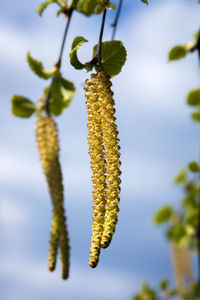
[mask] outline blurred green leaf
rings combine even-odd
[[[96,6],[95,13],[98,14],[102,13],[105,9],[112,10],[116,8],[116,5],[108,0],[98,0],[98,5]]]
[[[84,43],[89,41],[85,39],[85,38],[81,36],[77,36],[73,41],[71,48],[70,57],[70,62],[72,66],[76,69],[83,69],[85,67],[84,64],[81,63],[78,58],[77,53],[78,48]]]
[[[13,96],[11,99],[11,106],[12,114],[18,117],[24,118],[28,118],[36,111],[36,107],[34,103],[30,100],[29,99],[19,95],[13,95]]]
[[[170,50],[170,51],[168,55],[168,60],[171,61],[178,60],[184,58],[187,54],[188,52],[184,45],[178,45],[174,47]]]
[[[181,169],[177,176],[175,177],[174,181],[176,184],[183,183],[187,178],[187,171],[184,167],[184,169]]]
[[[126,60],[126,56],[127,56],[126,50],[121,41],[107,41],[102,43],[101,55],[102,63],[104,69],[107,74],[111,76],[117,75],[121,70]],[[95,45],[93,49],[93,57],[95,57],[97,50],[97,45]],[[98,68],[95,69],[98,70]]]
[[[197,162],[195,161],[193,161],[189,163],[188,167],[190,171],[194,173],[199,172],[199,166]]]
[[[70,105],[72,100],[75,93],[75,88],[72,82],[69,81],[63,78],[59,75],[57,75],[54,79],[51,93],[49,102],[50,104],[50,113],[57,116],[61,114],[65,108],[66,108]],[[46,97],[47,95],[50,87],[46,87],[44,92]]]
[[[159,285],[161,290],[163,291],[167,289],[169,284],[169,283],[168,279],[163,279],[160,283]]]
[[[42,2],[37,8],[36,10],[41,17],[44,11],[50,4],[54,3],[58,3],[58,1],[56,0],[49,0]]]
[[[187,103],[192,106],[195,106],[200,104],[200,88],[190,91],[187,97]]]
[[[33,72],[41,78],[45,79],[49,79],[50,77],[54,76],[57,71],[57,69],[55,67],[51,69],[53,70],[48,71],[44,69],[42,62],[36,60],[32,57],[31,56],[29,52],[27,54],[27,60],[29,65]]]
[[[183,224],[178,224],[174,226],[167,231],[167,237],[171,240],[175,241],[178,245],[180,243],[183,238],[187,237],[187,234],[185,228]]]
[[[146,0],[141,0],[142,2],[148,5],[148,1]]]
[[[187,225],[191,225],[193,228],[197,228],[198,220],[198,210],[195,210],[191,211],[190,215],[189,213],[185,220],[185,222]]]
[[[75,9],[81,13],[85,14],[83,15],[89,16],[95,13],[95,9],[98,4],[99,0],[79,0],[77,1],[76,2]]]
[[[170,218],[173,213],[173,210],[171,206],[165,206],[158,210],[154,216],[154,222],[157,224],[161,224],[166,222],[169,221]]]
[[[106,9],[109,10],[115,10],[116,9],[116,5],[114,3],[110,2],[106,5]]]
[[[192,210],[197,209],[196,197],[192,195],[189,195],[187,196],[183,199],[182,204],[183,208],[187,211],[191,211]]]
[[[140,294],[142,299],[155,300],[156,300],[157,296],[156,298],[156,291],[149,286],[145,283],[142,284],[142,285]]]
[[[199,30],[195,32],[194,35],[194,40],[197,41],[198,39],[200,30]],[[199,0],[199,4],[200,2],[200,0]]]
[[[194,112],[191,114],[193,121],[198,122],[200,122],[200,111],[195,111],[197,112]]]
[[[132,298],[130,299],[133,300],[142,300],[141,296],[137,294],[138,295],[136,295]]]

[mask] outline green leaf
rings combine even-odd
[[[188,95],[187,98],[187,103],[192,106],[195,106],[200,104],[200,88],[196,88],[198,89],[191,90]]]
[[[194,40],[197,41],[199,36],[200,30],[199,30],[195,32],[194,35]],[[199,4],[200,2],[200,0],[199,0]]]
[[[156,300],[157,299],[156,295],[156,291],[149,286],[145,283],[142,284],[142,285],[140,294],[142,299]]]
[[[116,5],[114,3],[110,2],[106,5],[106,9],[109,10],[115,10],[116,9]]]
[[[176,225],[169,230],[168,229],[167,235],[169,239],[175,241],[177,243],[181,243],[184,238],[187,238],[187,234],[185,228],[183,224],[178,224]]]
[[[198,112],[195,112],[191,114],[193,121],[198,122],[199,124],[200,120],[200,111],[196,111]]]
[[[77,36],[73,41],[71,48],[70,57],[70,62],[72,66],[76,69],[82,69],[84,68],[84,64],[82,64],[79,60],[77,56],[77,52],[78,48],[84,43],[89,41],[85,39],[85,38],[81,36]]]
[[[29,65],[33,72],[41,78],[46,79],[48,79],[56,74],[57,70],[58,71],[56,67],[53,68],[49,71],[45,70],[43,66],[42,62],[36,60],[32,57],[31,56],[29,52],[27,54],[27,60]]]
[[[195,211],[193,210],[197,209],[197,205],[195,196],[191,195],[189,195],[185,197],[182,202],[182,205],[185,211]]]
[[[126,50],[121,41],[107,41],[102,43],[101,54],[102,64],[104,69],[108,75],[113,76],[117,75],[121,70],[126,60],[126,56],[127,56]],[[95,45],[93,49],[93,57],[95,57],[97,50],[97,45]],[[98,68],[95,69],[98,70]]]
[[[138,294],[134,296],[131,300],[142,300],[140,295]]]
[[[184,167],[184,169],[181,169],[177,176],[176,176],[174,180],[175,184],[183,183],[186,179],[187,177],[187,171]]]
[[[146,0],[141,0],[142,2],[148,5],[148,1]]]
[[[69,107],[75,93],[75,88],[72,82],[69,81],[65,79],[59,75],[57,75],[54,79],[52,88],[50,96],[50,113],[57,116],[60,115],[65,108]],[[47,95],[50,87],[46,87],[44,92],[46,97]]]
[[[95,13],[98,14],[102,13],[105,9],[112,10],[116,8],[116,5],[108,0],[99,0],[98,3],[98,4],[95,10]]]
[[[24,118],[28,118],[36,111],[36,107],[34,103],[30,100],[29,99],[19,95],[13,95],[13,96],[11,99],[11,106],[12,114],[18,117]]]
[[[91,16],[90,15],[95,13],[96,6],[98,5],[99,0],[79,0],[75,6],[75,9],[80,12],[87,16]]]
[[[188,167],[190,171],[194,173],[199,172],[199,166],[197,162],[195,161],[193,161],[189,163]]]
[[[157,224],[161,224],[166,222],[169,221],[170,218],[173,213],[173,210],[171,206],[164,206],[166,207],[162,207],[160,210],[159,209],[156,213],[154,217],[154,222]]]
[[[48,0],[44,2],[43,2],[38,6],[36,10],[41,17],[44,11],[50,4],[54,3],[58,3],[58,1],[56,0]]]
[[[184,45],[178,45],[174,47],[170,50],[170,51],[168,55],[168,59],[169,61],[178,60],[184,58],[187,54],[188,52]]]
[[[198,215],[199,217],[198,213],[198,209],[191,211],[191,213],[187,216],[185,221],[187,225],[188,224],[190,225],[194,228],[197,228],[198,222]]]
[[[167,289],[169,284],[169,283],[168,279],[163,279],[160,283],[159,285],[161,290],[163,291]]]

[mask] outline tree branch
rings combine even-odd
[[[68,17],[65,29],[62,40],[62,42],[58,58],[57,62],[55,64],[55,68],[56,66],[58,70],[60,70],[62,62],[63,53],[66,40],[67,35],[69,28],[70,23],[73,11],[73,9],[70,9],[68,12]],[[49,103],[52,90],[55,79],[55,75],[52,79],[48,92],[45,102],[45,104],[44,104],[47,115],[50,115],[50,112]]]
[[[199,28],[199,32],[197,41],[196,48],[198,52],[199,60],[199,65],[200,63],[200,30]]]
[[[106,15],[107,10],[105,9],[103,13],[101,28],[100,32],[98,45],[97,50],[97,52],[95,56],[97,60],[99,69],[99,71],[103,71],[103,68],[101,60],[101,50],[102,40],[104,28]]]
[[[118,23],[121,10],[123,0],[120,0],[120,1],[117,12],[115,19],[113,24],[110,25],[114,28],[113,29],[111,40],[114,40],[115,38],[117,27]]]

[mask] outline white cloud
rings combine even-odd
[[[5,258],[1,263],[1,271],[4,275],[4,279],[7,284],[14,279],[19,289],[15,293],[14,299],[12,289],[7,290],[4,299],[17,300],[23,295],[26,295],[26,293],[32,297],[31,299],[36,299],[38,294],[43,295],[43,299],[55,299],[55,297],[59,297],[59,299],[63,299],[67,296],[68,299],[93,299],[98,300],[102,299],[111,300],[111,299],[120,300],[128,297],[132,292],[132,288],[138,284],[140,278],[118,270],[106,270],[106,269],[99,271],[98,269],[92,270],[87,267],[72,261],[71,266],[70,278],[66,281],[63,281],[60,276],[60,270],[53,273],[48,272],[46,266],[46,262],[30,259],[29,260],[25,259],[16,260],[16,259]]]
[[[15,226],[17,226],[23,224],[27,219],[27,211],[20,206],[22,205],[16,204],[19,202],[10,199],[8,198],[1,197],[0,202],[0,219],[1,227],[9,227],[10,225]]]
[[[195,6],[187,5],[181,1],[166,1],[164,2],[157,2],[148,9],[141,10],[139,14],[127,20],[125,24],[118,34],[122,36],[128,51],[128,59],[123,72],[116,80],[115,86],[119,94],[118,101],[121,108],[126,114],[127,110],[134,111],[136,110],[146,116],[153,116],[162,117],[166,115],[165,121],[168,117],[175,118],[184,119],[184,109],[185,97],[190,89],[199,83],[198,64],[196,55],[191,55],[186,59],[180,62],[171,63],[167,63],[167,55],[170,47],[178,43],[184,43],[191,39],[194,32],[199,28],[199,13]]]
[[[31,188],[36,187],[41,187],[44,177],[43,177],[41,172],[39,172],[41,169],[39,163],[39,159],[37,163],[37,161],[33,159],[25,153],[21,154],[17,153],[14,151],[4,149],[0,149],[0,163],[1,167],[0,172],[0,178],[1,184],[4,184],[9,185],[12,181],[12,185],[18,186],[22,186]]]

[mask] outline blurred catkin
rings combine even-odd
[[[65,217],[63,188],[61,167],[59,161],[59,150],[58,133],[56,124],[53,118],[49,116],[41,116],[37,118],[36,127],[36,139],[42,165],[45,176],[47,181],[53,207],[53,212],[51,228],[50,239],[48,265],[50,271],[53,271],[55,269],[58,247],[62,248],[61,249],[61,261],[63,269],[63,277],[65,280],[68,276],[69,270],[69,243],[68,234],[66,230],[66,226]]]
[[[92,177],[93,187],[93,218],[92,235],[90,252],[89,263],[90,267],[94,268],[98,264],[101,247],[101,241],[103,229],[106,199],[105,201],[106,194],[105,190],[106,186],[106,177],[105,175],[106,171],[104,147],[103,142],[101,126],[100,111],[98,96],[97,91],[97,86],[95,82],[96,75],[92,74],[91,80],[86,80],[86,84],[85,88],[86,92],[86,103],[88,114],[88,137],[89,151],[91,162],[91,168],[93,173]]]
[[[171,249],[173,266],[175,279],[176,279],[177,288],[179,292],[179,293],[183,293],[187,288],[193,281],[193,273],[191,261],[190,256],[189,249],[180,247],[179,246],[175,244],[171,244]]]

